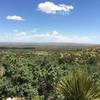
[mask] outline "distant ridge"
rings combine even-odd
[[[70,45],[100,45],[98,44],[83,43],[73,43],[67,42],[69,43],[65,42],[42,42],[40,43],[36,42],[37,43],[28,42],[30,43],[26,42],[0,42],[0,46],[9,45],[65,45],[63,46]]]
[[[20,42],[22,43],[18,42],[10,42],[12,43],[8,42],[0,42],[0,46],[1,50],[3,48],[28,48],[41,47],[46,47],[51,46],[56,47],[54,46],[58,47],[56,46],[63,47],[89,47],[96,46],[100,46],[99,44],[95,44],[81,43],[60,43],[50,42],[46,43],[48,42],[44,43],[28,43],[22,42],[24,43]]]

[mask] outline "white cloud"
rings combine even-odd
[[[17,33],[20,31],[18,29],[14,29],[13,31],[12,29],[12,32]]]
[[[20,32],[15,34],[1,35],[0,36],[0,42],[38,42],[36,43],[43,42],[63,42],[61,43],[65,42],[78,43],[100,43],[99,38],[100,36],[94,36],[96,35],[90,36],[92,35],[86,36],[72,35],[67,35],[61,34],[56,31],[54,31],[50,33],[33,34],[31,32],[31,34],[24,32]]]
[[[20,33],[16,33],[15,36],[20,38],[22,36],[26,36],[28,34],[25,32],[18,32]]]
[[[39,31],[41,29],[37,28],[34,28],[30,31],[33,33],[35,33]]]
[[[17,15],[11,16],[8,15],[6,18],[7,20],[18,21],[23,21],[24,19],[20,16],[15,16]]]
[[[38,4],[38,8],[39,10],[48,14],[53,14],[60,13],[64,14],[67,13],[67,14],[72,10],[75,8],[71,5],[61,4],[54,4],[53,2],[47,1],[48,2],[40,3]]]

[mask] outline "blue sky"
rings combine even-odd
[[[0,42],[68,42],[87,43],[100,43],[99,39],[100,35],[100,0],[0,0]]]

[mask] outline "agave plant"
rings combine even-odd
[[[62,79],[59,84],[59,88],[58,88],[63,95],[64,96],[63,100],[100,100],[100,91],[97,86],[96,83],[93,82],[91,78],[90,78],[86,72],[78,71],[74,72],[72,72],[68,74],[68,76]]]

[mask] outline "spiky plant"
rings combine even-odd
[[[100,91],[97,86],[96,83],[93,82],[91,78],[90,78],[86,72],[78,71],[74,72],[70,72],[67,77],[63,78],[60,82],[59,85],[59,89],[61,93],[62,93],[64,97],[63,100],[100,100]]]

